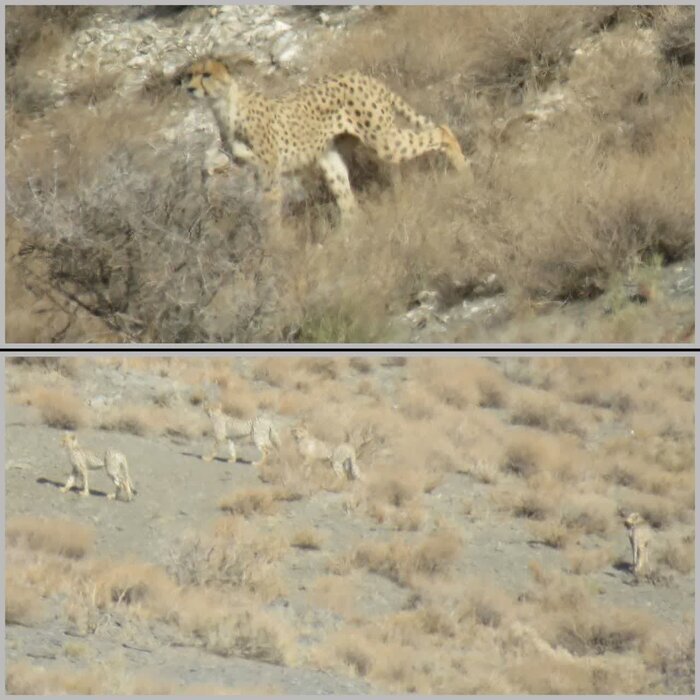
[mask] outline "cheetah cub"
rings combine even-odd
[[[279,436],[271,421],[263,416],[258,416],[251,420],[239,420],[227,415],[223,410],[220,403],[205,404],[205,411],[211,420],[214,437],[214,444],[210,453],[203,456],[203,460],[208,462],[213,460],[217,453],[220,445],[226,444],[229,452],[228,462],[235,463],[237,459],[237,455],[235,443],[231,437],[250,437],[261,455],[261,459],[256,463],[259,467],[266,461],[271,447],[279,448],[280,444]]]
[[[333,449],[325,443],[311,436],[307,428],[303,426],[292,427],[292,434],[297,444],[297,448],[306,465],[310,462],[319,460],[329,462],[335,474],[339,477],[344,477],[350,480],[363,480],[363,476],[359,468],[355,450],[349,442],[342,443]]]
[[[652,538],[652,530],[639,513],[633,512],[628,515],[624,520],[624,524],[627,529],[632,550],[633,570],[635,574],[639,574],[648,567],[648,548]]]
[[[355,71],[327,77],[278,99],[271,99],[243,89],[225,65],[213,58],[195,63],[185,71],[183,82],[192,97],[206,100],[214,114],[225,150],[231,158],[250,163],[256,167],[266,200],[278,219],[281,206],[280,175],[315,163],[319,166],[344,218],[350,217],[357,208],[351,188],[346,165],[334,146],[334,138],[344,134],[357,137],[385,161],[398,163],[431,151],[442,151],[457,170],[470,174],[470,168],[452,131],[445,125],[437,126],[414,110],[379,81]],[[395,112],[405,118],[415,130],[401,129],[394,124]]]
[[[126,457],[120,452],[108,448],[102,458],[90,451],[79,447],[76,434],[67,432],[63,436],[60,443],[67,449],[72,469],[66,483],[60,490],[64,493],[68,492],[77,482],[82,484],[81,496],[89,496],[88,477],[88,471],[104,468],[115,485],[115,492],[106,496],[110,501],[115,499],[128,501],[132,500],[134,493],[133,485],[130,477]]]

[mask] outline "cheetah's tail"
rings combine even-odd
[[[431,120],[419,114],[404,101],[400,96],[390,93],[389,94],[392,101],[392,105],[396,112],[408,120],[411,125],[415,128],[421,130],[432,128],[436,125]]]

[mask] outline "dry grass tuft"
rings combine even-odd
[[[529,525],[529,530],[535,539],[554,549],[561,549],[565,547],[571,539],[572,535],[571,531],[557,519],[545,519],[539,522],[534,522]]]
[[[75,430],[87,426],[89,413],[87,408],[83,402],[73,394],[67,392],[63,389],[46,387],[37,387],[25,392],[23,396],[26,402],[38,409],[44,423],[51,427],[64,430]]]
[[[665,566],[684,575],[694,572],[694,538],[689,538],[688,541],[674,542],[667,543],[655,557],[658,564]]]
[[[26,661],[14,662],[8,666],[7,677],[7,692],[14,695],[108,695],[112,693],[123,695],[193,695],[270,694],[275,691],[269,687],[237,689],[220,687],[212,684],[179,686],[163,679],[154,678],[141,674],[133,674],[125,671],[123,659],[112,659],[111,663],[80,669],[71,666],[46,668],[32,665]]]
[[[225,512],[234,515],[241,515],[247,518],[257,514],[268,515],[274,514],[277,509],[277,505],[275,501],[274,494],[268,489],[263,489],[255,488],[236,491],[222,498],[219,502],[218,507]]]
[[[386,543],[374,542],[360,544],[355,550],[352,559],[354,566],[363,568],[386,577],[402,586],[411,586],[416,575],[423,576],[445,575],[457,559],[461,548],[461,538],[453,531],[444,530],[436,532],[415,542],[395,538]]]
[[[317,531],[310,529],[304,529],[294,534],[290,541],[291,546],[299,549],[308,550],[318,550],[322,547],[324,539]]]
[[[95,574],[95,585],[94,600],[98,609],[104,609],[112,605],[159,607],[167,607],[167,600],[173,600],[176,590],[176,586],[163,569],[157,566],[145,563],[128,561],[128,562],[111,564]]]
[[[625,609],[599,605],[575,608],[559,616],[554,623],[556,631],[553,633],[557,644],[561,645],[576,656],[590,655],[620,654],[643,650],[652,638],[656,624],[650,615],[637,609]]]
[[[71,559],[79,559],[84,557],[92,548],[95,538],[95,533],[93,529],[87,526],[64,520],[38,518],[31,516],[14,516],[7,521],[6,528],[6,541],[8,546],[21,547],[57,555]]]
[[[561,506],[562,522],[569,528],[583,531],[587,534],[606,535],[618,526],[617,513],[617,504],[613,499],[593,493],[575,494],[565,498]]]
[[[15,580],[11,575],[6,575],[5,598],[5,623],[28,626],[32,626],[42,621],[44,617],[44,605],[41,597],[36,590]]]
[[[608,545],[593,549],[583,549],[571,547],[564,552],[569,565],[571,573],[578,575],[586,575],[600,571],[610,566],[615,560],[615,552],[612,546]]]
[[[558,458],[559,446],[545,436],[529,431],[517,431],[509,441],[501,466],[501,470],[529,480],[542,471],[546,471],[554,466]]]
[[[187,537],[179,553],[175,556],[171,569],[178,582],[183,585],[190,585],[241,589],[265,601],[273,600],[283,593],[285,588],[278,571],[277,563],[288,546],[284,540],[277,536],[259,531],[238,517],[225,516],[215,523],[213,534]]]
[[[515,613],[514,603],[510,596],[504,591],[483,580],[468,582],[464,589],[462,599],[457,610],[457,619],[460,624],[470,621],[475,624],[496,629],[504,625],[507,621],[512,619]]]

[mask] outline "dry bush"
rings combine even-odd
[[[537,521],[543,521],[549,516],[556,507],[557,503],[552,503],[550,495],[537,490],[528,490],[526,491],[513,494],[512,512],[517,517],[525,518]]]
[[[427,520],[427,511],[423,506],[416,502],[410,502],[404,506],[398,507],[392,505],[382,500],[370,500],[367,504],[367,514],[379,524],[389,528],[401,531],[416,531],[421,529],[425,524]]]
[[[44,606],[40,595],[32,588],[18,581],[10,574],[6,573],[5,586],[5,625],[14,624],[28,626],[34,625],[42,621],[44,617]]]
[[[212,629],[208,630],[204,637],[204,641],[207,649],[222,656],[238,656],[278,665],[286,665],[290,656],[290,645],[286,635],[282,634],[278,621],[261,613],[255,614],[246,610],[239,613],[238,617],[230,617],[216,622]]]
[[[372,362],[371,358],[366,358],[358,356],[348,358],[348,366],[360,374],[370,374],[375,368],[375,363]]]
[[[460,473],[464,473],[470,475],[478,482],[486,484],[494,484],[498,482],[500,473],[498,467],[494,462],[481,459],[478,459],[473,461],[468,465],[458,470]]]
[[[499,628],[513,618],[515,613],[514,603],[510,595],[498,587],[481,580],[482,581],[470,581],[465,585],[461,601],[457,609],[457,622],[462,624],[468,621],[474,624],[494,628]]]
[[[141,607],[154,610],[169,609],[176,593],[176,585],[162,568],[151,564],[134,561],[114,563],[102,568],[96,565],[94,573],[94,603],[99,610],[103,610],[111,606],[118,605]]]
[[[252,488],[254,489],[239,490],[223,497],[218,504],[219,509],[232,515],[241,515],[248,518],[255,514],[271,515],[276,512],[277,506],[272,492],[268,489]]]
[[[256,416],[259,410],[268,410],[269,406],[265,405],[262,392],[256,394],[251,391],[249,387],[241,382],[237,382],[234,386],[230,385],[224,390],[221,393],[222,408],[226,414],[241,420],[251,420]]]
[[[430,394],[443,403],[460,411],[470,406],[477,405],[481,398],[481,394],[478,383],[482,376],[482,362],[467,361],[463,358],[442,357],[438,359],[434,358],[417,358],[411,367],[411,376],[421,383]]]
[[[687,541],[675,542],[669,542],[656,554],[655,558],[657,563],[685,575],[694,572],[694,536]]]
[[[154,397],[152,404],[138,404],[130,403],[107,407],[98,413],[97,418],[98,427],[103,430],[126,433],[140,436],[163,435],[184,437],[190,439],[196,438],[202,435],[209,423],[208,419],[198,410],[182,405],[177,402],[173,405],[161,405],[157,402],[158,397]]]
[[[22,392],[22,399],[34,407],[40,412],[43,422],[51,427],[66,430],[76,430],[87,425],[89,418],[89,412],[86,406],[78,397],[64,389],[45,387],[33,387]]]
[[[527,693],[555,695],[606,694],[638,694],[651,691],[650,675],[639,658],[626,655],[619,658],[612,656],[599,658],[587,656],[579,658],[572,655],[564,649],[558,647],[545,654],[537,648],[530,649],[508,669],[508,679],[522,692]]]
[[[420,530],[424,527],[428,519],[428,510],[420,505],[413,503],[402,509],[400,508],[394,509],[391,513],[388,520],[388,524],[395,529],[399,531],[410,531],[412,532]]]
[[[370,571],[384,576],[402,586],[412,586],[415,575],[432,576],[438,574],[445,575],[459,556],[461,545],[461,539],[455,531],[443,530],[426,536],[421,540],[412,542],[396,538],[386,542],[372,542],[360,544],[355,550],[352,559],[354,566],[365,568]]]
[[[560,611],[566,612],[571,609],[579,609],[589,604],[592,598],[592,593],[581,579],[550,569],[544,569],[537,561],[531,561],[528,566],[530,572],[537,586],[529,595],[545,612]]]
[[[22,59],[44,53],[63,40],[94,12],[95,8],[86,6],[9,6],[6,15],[6,37],[5,54],[8,64],[14,66]]]
[[[332,611],[344,617],[350,617],[356,614],[357,610],[356,598],[360,585],[361,574],[353,572],[347,575],[322,575],[316,578],[311,589],[311,596],[315,603]]]
[[[324,539],[324,537],[315,530],[311,529],[304,529],[294,534],[290,541],[290,545],[298,549],[311,550],[317,550],[321,549]]]
[[[564,432],[581,435],[582,431],[574,412],[570,407],[564,406],[557,396],[539,390],[529,389],[518,392],[518,398],[511,398],[512,411],[511,416],[511,423],[553,432]]]
[[[656,635],[644,652],[644,659],[653,669],[659,671],[664,682],[656,684],[656,688],[668,693],[693,695],[695,691],[695,632],[693,623],[686,622],[682,630],[671,633]]]
[[[92,316],[99,316],[121,338],[179,342],[212,340],[260,331],[260,311],[273,300],[248,273],[262,264],[255,250],[259,243],[255,203],[240,193],[222,198],[219,206],[210,200],[199,173],[206,144],[195,146],[199,157],[183,152],[160,126],[169,124],[168,107],[138,96],[107,106],[112,97],[100,101],[106,109],[93,112],[76,103],[51,112],[21,143],[10,135],[8,157],[8,212],[23,234],[22,253],[8,258],[8,265],[24,278],[24,286],[40,297],[51,296],[57,309],[65,309],[74,301]],[[232,263],[241,270],[241,277],[232,283],[229,270]],[[49,159],[37,157],[48,148],[52,155]],[[229,304],[232,293],[237,299],[234,311]],[[227,253],[221,256],[222,241]]]
[[[480,397],[478,405],[482,408],[501,409],[506,408],[509,400],[508,397],[509,389],[508,384],[504,377],[495,369],[491,369],[490,373],[486,373],[478,379],[477,384],[480,393]]]
[[[246,689],[225,688],[214,685],[177,685],[166,680],[150,677],[143,674],[132,674],[127,671],[125,662],[113,658],[110,662],[87,668],[77,669],[73,667],[53,667],[49,669],[32,665],[25,661],[14,662],[8,666],[7,677],[7,692],[14,695],[108,695],[112,693],[127,695],[195,695],[266,694],[272,688]]]
[[[406,89],[438,83],[461,72],[468,76],[472,87],[507,93],[519,89],[527,82],[536,82],[541,88],[560,62],[571,56],[571,43],[600,22],[606,11],[592,8],[398,7],[389,17],[381,17],[350,34],[346,40],[331,51],[328,60],[333,69],[348,69],[348,56],[356,57],[353,66],[396,81],[402,80]],[[419,35],[424,39],[419,44],[414,39]]]
[[[542,521],[529,524],[528,528],[534,538],[550,547],[557,549],[561,549],[565,547],[570,540],[572,535],[571,530],[568,528],[557,519],[546,519]]]
[[[676,62],[682,65],[690,64],[694,66],[695,50],[695,10],[694,6],[663,6],[656,8],[658,13],[655,19],[655,25],[659,33],[660,49],[666,60]]]
[[[432,421],[435,415],[436,403],[434,396],[428,390],[413,383],[408,383],[402,390],[398,404],[401,414],[405,417],[413,421]]]
[[[392,474],[377,474],[372,480],[368,492],[369,504],[378,503],[389,505],[398,508],[404,507],[415,501],[419,500],[423,491],[423,485],[424,481],[421,475],[411,471],[400,475]]]
[[[593,493],[577,493],[565,497],[560,505],[562,522],[570,529],[580,530],[587,534],[605,536],[618,525],[616,501],[607,497]]]
[[[210,535],[190,536],[184,541],[170,568],[180,585],[208,586],[241,589],[265,601],[273,600],[284,592],[285,587],[279,575],[277,563],[288,546],[280,537],[259,531],[239,519],[227,516],[215,523],[214,533]]]
[[[362,677],[366,677],[374,665],[374,659],[372,654],[367,648],[360,638],[353,636],[354,637],[341,638],[336,640],[333,648],[333,652],[340,664],[355,675]]]
[[[59,555],[71,559],[81,559],[91,550],[95,537],[94,529],[84,525],[64,520],[55,519],[39,518],[32,516],[13,516],[6,521],[6,541],[8,546],[26,548],[36,551]]]
[[[612,564],[615,559],[615,554],[612,546],[604,546],[594,549],[583,549],[579,547],[566,548],[565,554],[571,573],[578,575],[585,575],[602,570]]]
[[[532,478],[540,472],[552,470],[561,458],[561,445],[559,440],[554,440],[545,435],[530,431],[521,430],[511,434],[501,465],[501,470],[506,473],[511,473],[526,479]]]
[[[294,358],[276,356],[269,358],[256,358],[252,366],[252,375],[255,380],[261,382],[265,382],[271,386],[280,388],[288,385],[296,379],[298,381],[300,374],[304,374],[303,369],[303,364]]]
[[[549,621],[553,628],[550,633],[555,643],[562,646],[573,654],[578,656],[589,655],[617,654],[641,651],[649,643],[658,625],[652,616],[645,612],[632,608],[628,609],[598,605],[590,605],[571,609],[554,617]]]
[[[150,406],[130,404],[108,408],[98,417],[99,428],[103,430],[127,433],[135,435],[142,436],[159,431],[164,426],[158,419],[163,413],[155,406]]]

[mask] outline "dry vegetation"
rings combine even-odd
[[[114,90],[122,73],[93,68],[69,77],[68,100],[58,100],[51,79],[52,67],[70,44],[73,30],[92,21],[93,8],[10,7],[7,13],[7,339],[16,342],[128,340],[169,342],[274,341],[341,342],[391,339],[390,321],[424,288],[437,289],[449,304],[467,297],[492,273],[506,293],[513,312],[528,315],[536,302],[609,296],[612,317],[586,340],[645,340],[649,330],[634,321],[644,310],[626,300],[621,281],[629,271],[648,270],[651,299],[659,266],[693,255],[694,209],[694,7],[587,7],[397,7],[371,13],[336,43],[324,44],[308,61],[316,72],[357,68],[383,79],[423,112],[451,125],[473,162],[477,182],[468,191],[433,158],[396,168],[379,164],[361,148],[353,149],[351,176],[365,214],[344,237],[333,229],[334,207],[318,186],[302,205],[289,205],[283,231],[265,231],[245,173],[233,184],[228,176],[204,183],[200,171],[209,141],[205,134],[172,137],[191,105],[158,75],[145,89],[120,96]],[[499,392],[492,386],[484,400],[499,402]]]
[[[38,510],[13,515],[16,494],[9,491],[6,536],[6,625],[40,630],[49,618],[91,640],[104,640],[118,627],[135,645],[170,643],[225,657],[241,657],[299,669],[314,669],[367,682],[375,692],[438,694],[607,693],[692,693],[694,689],[693,585],[694,575],[694,362],[687,358],[501,358],[490,361],[461,358],[282,358],[184,358],[9,361],[7,376],[8,401],[31,406],[52,452],[59,430],[34,398],[36,387],[61,385],[81,406],[95,389],[94,376],[117,378],[128,416],[136,406],[160,416],[145,438],[167,454],[160,474],[183,468],[168,461],[181,451],[194,469],[185,481],[168,482],[183,494],[172,515],[159,498],[162,481],[148,482],[157,457],[140,458],[140,493],[132,503],[119,505],[135,516],[152,503],[160,532],[170,528],[168,556],[157,561],[95,549],[93,542],[117,511],[101,503],[96,521],[74,506],[80,497],[45,490],[40,493],[71,516],[67,519],[48,518]],[[273,406],[284,444],[263,469],[220,461],[204,466],[194,445],[170,428],[162,404],[194,416],[213,391],[239,393],[247,413]],[[71,639],[60,662],[43,668],[25,659],[9,658],[7,684],[15,693],[103,692],[116,670],[100,673],[103,661]],[[366,482],[338,481],[327,462],[304,466],[287,428],[300,422],[327,441],[370,438],[358,456]],[[653,529],[650,573],[634,576],[621,513],[640,511]],[[182,692],[175,684],[140,675],[124,661],[112,692]],[[85,429],[103,426],[102,409],[119,418],[118,402],[88,412]],[[188,533],[168,523],[186,509]],[[191,441],[205,442],[206,423]],[[362,390],[368,380],[377,386],[376,394]],[[140,402],[135,387],[145,386]]]

